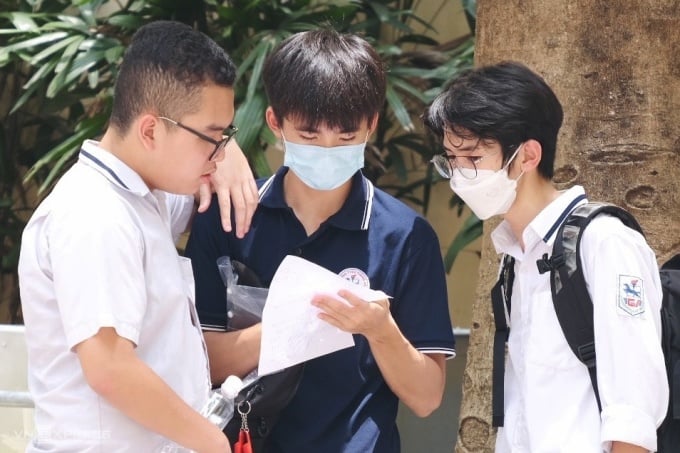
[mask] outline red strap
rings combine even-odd
[[[235,443],[234,448],[234,453],[253,453],[250,435],[249,431],[240,430],[239,435],[239,440]]]

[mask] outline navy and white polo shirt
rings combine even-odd
[[[273,177],[260,181],[260,203],[253,217],[249,233],[241,240],[232,233],[225,233],[221,227],[218,203],[213,202],[208,211],[195,217],[186,252],[192,260],[195,277],[197,310],[204,330],[226,330],[226,292],[215,261],[225,255],[242,262],[256,272],[265,285],[269,285],[277,268],[286,255],[297,255],[370,288],[380,290],[393,297],[390,307],[393,317],[405,337],[421,352],[455,356],[455,345],[449,313],[444,269],[437,237],[428,222],[400,201],[376,188],[359,171],[353,176],[350,194],[341,209],[309,236],[284,199],[283,180],[288,168],[283,166]],[[400,444],[396,423],[398,400],[384,380],[364,336],[354,335],[356,346],[314,359],[306,363],[303,379],[294,398],[284,411],[270,438],[268,451],[365,452],[399,452]]]

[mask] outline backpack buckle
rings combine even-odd
[[[576,354],[580,361],[584,363],[589,369],[595,366],[596,359],[596,355],[595,351],[594,342],[590,342],[579,346],[577,348]]]
[[[558,268],[565,263],[564,254],[553,255],[552,257],[548,257],[548,253],[544,253],[542,258],[536,261],[537,266],[539,274],[543,274],[549,272]]]

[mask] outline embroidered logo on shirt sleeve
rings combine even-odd
[[[623,275],[619,275],[618,282],[618,293],[617,298],[618,308],[625,313],[632,316],[640,315],[645,312],[643,286],[643,281],[638,277]]]

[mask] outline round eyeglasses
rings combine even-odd
[[[467,179],[473,179],[477,177],[477,165],[485,158],[496,155],[500,150],[481,156],[458,156],[451,154],[445,152],[434,156],[430,161],[434,166],[438,173],[444,178],[451,179],[455,170],[457,170],[461,176]]]
[[[215,160],[220,153],[226,148],[226,146],[239,129],[231,124],[228,128],[223,131],[223,139],[218,141],[194,129],[179,122],[163,116],[158,116],[159,119],[162,119],[191,133],[205,141],[206,141],[216,146],[207,160],[211,161]]]

